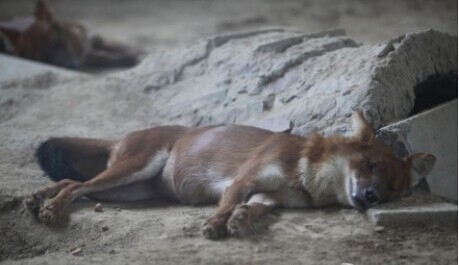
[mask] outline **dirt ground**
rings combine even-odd
[[[80,202],[74,206],[72,210],[78,209],[67,223],[58,228],[49,228],[31,219],[18,203],[12,203],[13,214],[1,215],[0,222],[8,225],[1,227],[0,234],[9,238],[10,242],[0,241],[0,258],[20,259],[15,261],[7,260],[7,264],[218,264],[339,264],[343,263],[366,264],[457,264],[457,229],[437,227],[405,227],[387,228],[382,232],[376,232],[371,224],[360,214],[354,210],[344,209],[279,210],[269,216],[264,223],[258,225],[258,235],[251,238],[241,239],[232,238],[220,241],[211,241],[203,239],[199,231],[200,223],[211,211],[211,207],[187,207],[166,203],[106,205],[102,213],[93,212],[93,202]],[[70,252],[81,247],[81,253],[74,257]]]
[[[213,211],[213,206],[191,207],[162,202],[149,202],[133,204],[103,204],[104,212],[93,212],[94,202],[81,200],[72,206],[70,217],[54,229],[35,221],[22,207],[21,196],[35,188],[46,183],[33,159],[30,144],[38,140],[29,134],[13,137],[11,128],[3,128],[0,141],[15,139],[11,142],[0,144],[0,246],[0,262],[6,264],[255,264],[457,264],[458,257],[457,227],[417,226],[386,227],[383,231],[377,231],[364,215],[354,210],[337,208],[298,210],[277,210],[262,223],[257,224],[257,236],[243,239],[232,238],[220,241],[205,240],[200,233],[200,223]],[[49,2],[61,17],[78,20],[96,32],[136,46],[149,53],[184,44],[197,38],[224,32],[272,26],[292,26],[308,33],[341,26],[355,40],[365,43],[381,42],[403,33],[429,28],[441,29],[457,36],[457,1],[396,1],[332,0],[326,1],[272,0],[268,1],[254,0],[215,1],[209,0],[174,0],[170,1],[148,0],[118,1],[63,0]],[[33,1],[1,0],[0,5],[0,19],[29,14],[33,7]],[[82,249],[78,255],[72,255],[71,251]],[[28,124],[24,123],[20,129],[25,132]],[[97,134],[103,135],[102,128]]]

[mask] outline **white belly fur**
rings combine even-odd
[[[187,168],[185,175],[180,177],[181,181],[179,183],[175,183],[174,179],[176,174],[175,169],[176,158],[174,153],[171,154],[162,173],[159,190],[165,196],[179,201],[185,204],[197,204],[214,203],[218,201],[225,191],[232,183],[232,179],[224,176],[222,174],[211,169],[205,168],[199,165],[193,167]]]

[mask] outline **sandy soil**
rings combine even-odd
[[[387,228],[381,232],[376,232],[370,223],[360,213],[350,209],[279,210],[269,216],[262,224],[258,224],[258,236],[242,239],[233,238],[220,241],[211,241],[203,239],[199,232],[200,223],[211,211],[211,207],[186,207],[167,203],[117,204],[104,205],[104,212],[98,213],[93,211],[94,202],[80,202],[72,207],[76,212],[71,215],[71,220],[54,229],[47,227],[32,220],[19,204],[13,202],[10,206],[14,214],[0,215],[0,223],[9,225],[1,227],[0,234],[9,238],[9,242],[0,241],[0,258],[24,259],[14,262],[10,260],[5,262],[10,264],[124,264],[131,262],[145,264],[340,264],[345,262],[357,264],[457,264],[457,229],[434,227],[409,227]],[[81,254],[73,256],[70,251],[81,248]]]
[[[97,213],[93,211],[94,202],[82,200],[72,206],[70,217],[57,228],[51,228],[39,223],[23,210],[20,197],[35,188],[46,183],[33,159],[33,144],[40,140],[28,134],[11,136],[15,131],[4,127],[2,135],[10,142],[0,144],[0,259],[5,264],[238,264],[340,264],[345,262],[357,264],[457,264],[457,228],[445,227],[388,227],[378,233],[362,213],[349,209],[279,210],[268,216],[265,222],[258,224],[257,235],[252,238],[211,241],[203,239],[199,230],[201,222],[211,213],[213,206],[191,207],[162,202],[153,202],[133,204],[104,204],[104,212]],[[437,28],[457,35],[457,1],[379,1],[374,3],[362,0],[344,1],[336,0],[324,1],[274,0],[268,1],[252,0],[219,1],[201,0],[148,1],[144,0],[120,1],[61,0],[51,2],[55,10],[63,17],[80,20],[94,31],[137,46],[149,52],[180,45],[196,38],[223,32],[281,25],[296,27],[308,32],[337,27],[345,28],[350,36],[359,41],[370,43],[383,41],[403,33],[428,28]],[[29,13],[33,5],[32,1],[5,0],[0,3],[0,19]],[[87,128],[74,128],[69,120],[58,133],[73,131],[87,135],[91,133]],[[99,129],[95,135],[120,135],[121,128],[109,132]],[[109,119],[101,125],[88,118],[86,123],[108,129]],[[27,131],[29,124],[25,119],[16,123],[22,126],[19,131]],[[46,124],[37,124],[32,131],[47,131]],[[57,123],[66,120],[57,113],[43,115],[58,116]],[[80,248],[81,252],[75,256],[69,252]],[[55,92],[44,91],[40,98]],[[133,122],[122,129],[138,126]],[[93,96],[92,92],[85,91],[86,95]],[[18,97],[23,90],[17,89]],[[42,117],[49,122],[49,116]]]

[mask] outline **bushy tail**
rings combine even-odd
[[[111,148],[114,142],[99,139],[77,138],[52,138],[39,145],[36,152],[36,156],[39,164],[43,171],[54,181],[59,181],[63,179],[70,179],[83,182],[90,179],[99,173],[106,169],[106,165],[109,158]]]

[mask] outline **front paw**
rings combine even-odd
[[[58,220],[60,215],[60,210],[58,206],[48,201],[40,208],[38,214],[38,218],[43,222],[47,224],[56,224]]]
[[[227,228],[230,234],[234,236],[244,236],[252,234],[254,230],[253,225],[248,207],[245,205],[240,205],[235,209],[233,213],[229,219],[227,224]]]
[[[33,214],[36,215],[38,215],[39,210],[43,205],[44,200],[43,196],[35,191],[33,193],[27,196],[26,197],[24,200],[24,207]]]
[[[227,234],[226,222],[227,218],[219,217],[212,217],[208,219],[202,224],[201,230],[204,237],[208,239],[217,239],[225,237]]]

